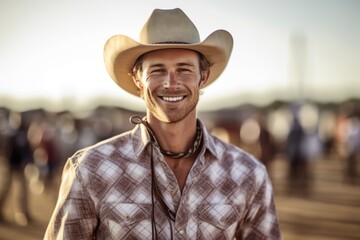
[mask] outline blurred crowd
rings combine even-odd
[[[342,178],[345,183],[354,184],[360,183],[358,162],[360,157],[360,104],[356,99],[337,104],[322,104],[311,102],[281,102],[261,108],[252,106],[244,106],[236,112],[229,112],[217,113],[220,119],[214,125],[213,134],[235,144],[254,155],[263,162],[265,166],[269,168],[275,159],[283,159],[287,161],[288,170],[287,175],[289,191],[305,195],[309,189],[309,185],[316,176],[314,171],[317,161],[334,159],[342,162],[343,167]]]
[[[288,162],[288,171],[289,189],[305,188],[313,176],[312,165],[317,161],[331,158],[335,158],[343,162],[344,169],[343,174],[346,183],[357,184],[359,179],[357,162],[360,155],[360,105],[356,100],[335,104],[322,104],[310,102],[277,102],[265,107],[260,107],[249,105],[213,112],[200,112],[199,117],[212,133],[222,139],[238,146],[251,153],[263,162],[266,167],[270,167],[274,159],[281,158]],[[4,205],[15,180],[20,186],[16,204],[17,208],[14,218],[18,224],[25,225],[32,221],[28,205],[29,191],[38,194],[45,194],[49,191],[56,191],[62,168],[67,158],[80,149],[133,128],[132,124],[127,120],[134,115],[145,116],[143,112],[136,112],[114,107],[99,107],[89,112],[52,112],[38,109],[20,112],[5,108],[0,108],[0,223],[6,220],[3,214]]]

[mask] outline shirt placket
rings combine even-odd
[[[187,227],[190,216],[190,212],[191,206],[189,206],[189,199],[188,199],[191,193],[193,187],[196,180],[199,176],[200,175],[203,164],[203,156],[201,156],[195,162],[188,175],[185,186],[182,193],[181,195],[179,190],[179,196],[178,194],[179,202],[179,207],[177,213],[178,217],[177,217],[174,225],[175,227],[175,239],[189,239],[189,236],[187,232]]]
[[[171,210],[176,214],[180,201],[181,195],[179,187],[175,176],[170,168],[167,164],[159,149],[155,148],[154,156],[155,164],[155,172],[157,179],[158,188],[160,189],[164,201]],[[171,231],[173,235],[177,235],[176,222],[170,220],[171,226]],[[166,182],[164,182],[161,176],[165,175]],[[172,237],[175,239],[175,236]]]

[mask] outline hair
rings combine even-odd
[[[197,51],[195,51],[197,54],[199,59],[200,71],[201,77],[202,79],[202,74],[204,71],[208,71],[209,69],[213,64],[209,62],[203,54]],[[132,75],[134,79],[138,79],[139,75],[141,74],[143,70],[142,68],[143,58],[144,54],[143,54],[137,58],[134,65],[133,66],[132,71]]]

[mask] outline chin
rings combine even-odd
[[[158,115],[157,118],[159,121],[167,123],[174,123],[179,122],[186,118],[189,115],[187,114],[182,114],[178,112],[171,114],[167,114],[163,113]]]

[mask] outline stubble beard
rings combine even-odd
[[[169,123],[174,123],[179,122],[185,119],[190,114],[195,110],[199,100],[199,91],[198,91],[194,93],[195,97],[191,99],[191,101],[187,103],[185,107],[168,107],[165,109],[159,105],[157,101],[155,101],[155,100],[150,93],[148,93],[142,98],[146,101],[147,110],[159,120],[159,121]],[[190,95],[187,96],[190,97]]]

